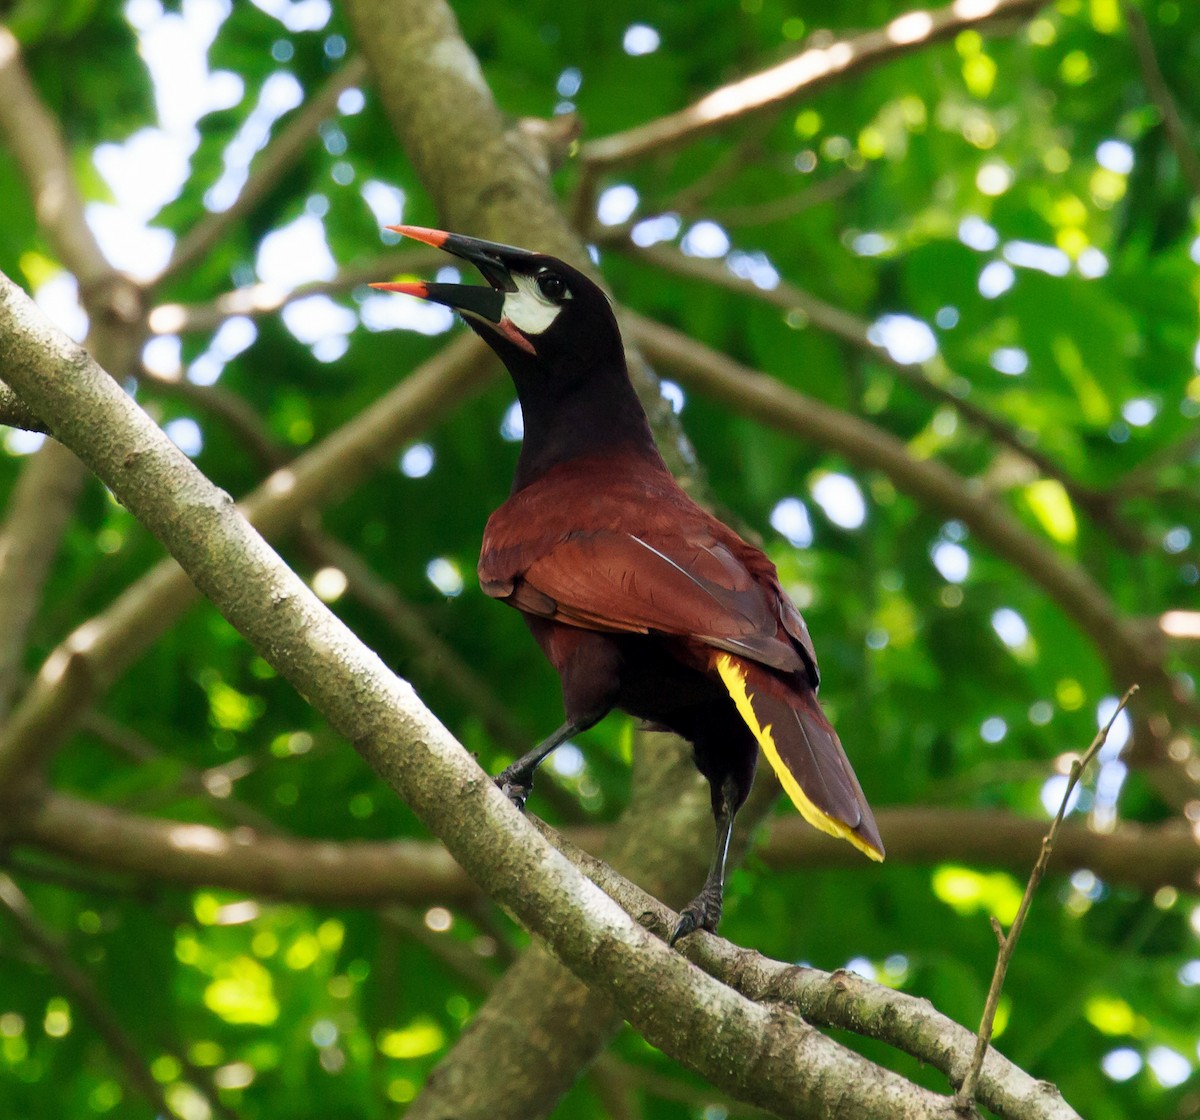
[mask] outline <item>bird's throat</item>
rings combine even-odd
[[[552,468],[573,459],[622,446],[630,453],[644,455],[657,466],[663,463],[654,442],[645,412],[624,371],[619,373],[598,374],[559,392],[548,393],[544,384],[517,384],[524,425],[524,436],[513,486],[514,493],[536,481]]]

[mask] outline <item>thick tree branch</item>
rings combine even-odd
[[[757,1002],[790,1004],[809,1021],[884,1041],[943,1072],[952,1084],[959,1084],[968,1072],[976,1035],[943,1016],[929,1002],[840,971],[833,973],[779,962],[737,946],[717,936],[708,934],[683,943],[683,953],[701,968]],[[978,1087],[978,1099],[1005,1120],[1079,1120],[1052,1084],[1036,1080],[992,1049],[985,1060]],[[540,830],[570,861],[647,928],[666,936],[676,919],[670,909],[622,877],[608,865],[571,845],[564,837],[538,822]]]
[[[0,798],[13,795],[16,778],[53,753],[73,730],[84,712],[197,598],[196,588],[174,561],[165,560],[128,588],[102,613],[78,627],[47,658],[30,689],[0,732]],[[275,472],[241,504],[246,516],[269,538],[291,531],[307,511],[333,500],[390,459],[396,448],[480,389],[491,375],[490,352],[472,336],[463,336],[415,371],[376,404],[288,466]],[[8,292],[10,282],[0,279]]]
[[[234,507],[85,353],[49,327],[16,285],[0,279],[0,357],[15,387],[186,568],[190,576],[259,652],[354,745],[483,887],[554,951],[582,980],[602,987],[629,1021],[654,1045],[741,1099],[772,1109],[782,1117],[946,1116],[947,1101],[847,1051],[787,1012],[754,1004],[701,972],[640,927],[538,835],[403,682],[393,676],[291,573]]]
[[[0,381],[0,425],[12,427],[28,431],[43,433],[48,431],[47,427],[7,385]]]
[[[335,113],[339,96],[348,88],[362,82],[366,76],[366,67],[362,58],[357,56],[350,59],[305,102],[297,110],[254,162],[251,172],[237,198],[227,209],[206,216],[178,241],[169,263],[153,283],[153,287],[160,287],[202,259],[225,235],[227,231],[254,209],[303,155],[322,122]]]
[[[307,519],[297,537],[298,546],[312,566],[337,568],[346,577],[348,594],[379,617],[412,652],[416,665],[426,679],[438,679],[477,715],[499,747],[518,758],[535,738],[519,726],[506,706],[491,687],[388,582],[375,573],[357,552],[321,530],[314,519]],[[143,370],[140,379],[221,417],[252,451],[265,470],[281,469],[289,460],[288,452],[274,440],[259,416],[241,397],[215,386],[198,386],[184,379],[167,379]],[[556,785],[544,786],[567,812],[572,807],[557,795]]]
[[[298,902],[376,906],[399,900],[415,905],[462,904],[477,896],[476,888],[440,845],[429,842],[316,841],[280,836],[242,827],[226,830],[192,822],[144,817],[62,793],[48,792],[5,823],[6,841],[70,859],[82,866],[179,886],[219,888]],[[1023,872],[1037,857],[1046,822],[991,810],[946,810],[931,805],[879,810],[875,817],[888,841],[888,865],[958,863]],[[1151,826],[1125,823],[1110,832],[1095,832],[1081,824],[1067,825],[1057,834],[1055,867],[1064,873],[1087,868],[1105,882],[1151,893],[1165,885],[1191,894],[1200,891],[1200,837],[1181,821]],[[772,819],[754,855],[774,873],[812,867],[839,867],[866,872],[871,869],[852,849],[815,831],[801,819],[790,815]],[[597,826],[566,828],[563,835],[595,856],[610,848],[611,829]]]

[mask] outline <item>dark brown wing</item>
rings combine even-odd
[[[689,500],[668,476],[613,474],[602,484],[577,470],[550,472],[543,481],[511,498],[489,521],[478,571],[484,591],[524,611],[584,628],[622,632],[655,633],[691,638],[789,673],[806,669],[815,680],[815,662],[802,620],[780,592],[774,570],[767,558]]]

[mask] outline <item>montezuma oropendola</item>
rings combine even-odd
[[[373,284],[453,307],[499,356],[514,380],[523,413],[524,435],[511,495],[487,522],[478,570],[484,592],[518,609],[561,680],[567,722],[495,779],[519,808],[531,792],[535,769],[553,749],[617,708],[692,742],[696,766],[709,782],[716,829],[715,853],[702,891],[683,911],[670,943],[699,927],[714,931],[721,915],[725,867],[734,816],[750,792],[760,746],[796,807],[809,822],[880,861],[884,851],[872,814],[836,734],[817,703],[818,667],[807,628],[766,555],[693,502],[676,483],[655,447],[645,413],[630,383],[616,319],[606,294],[582,273],[554,257],[451,233],[411,226],[393,226],[393,231],[445,250],[476,266],[490,286],[411,282]]]

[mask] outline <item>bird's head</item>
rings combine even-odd
[[[495,351],[511,370],[534,365],[548,369],[621,355],[620,337],[610,302],[602,290],[578,270],[557,258],[506,245],[417,226],[390,226],[392,231],[440,248],[476,266],[489,286],[423,282],[374,283],[372,287],[416,296],[453,308]]]

